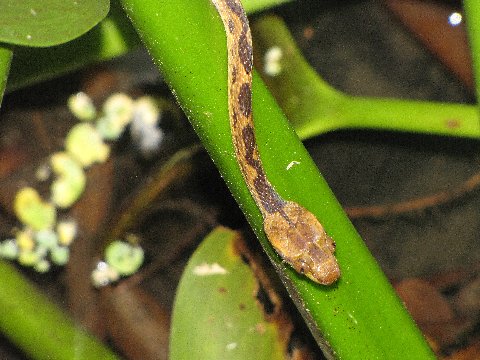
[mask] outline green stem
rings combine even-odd
[[[145,44],[231,190],[280,275],[314,335],[326,353],[341,359],[404,359],[406,348],[411,359],[434,359],[433,354],[384,275],[349,220],[263,82],[255,72],[253,83],[253,111],[255,119],[255,132],[267,174],[277,191],[285,198],[299,202],[316,215],[337,243],[337,256],[343,274],[338,283],[329,287],[318,286],[287,267],[273,250],[264,235],[262,217],[246,187],[234,154],[228,119],[227,90],[227,55],[224,29],[212,4],[207,0],[123,0],[122,4]],[[292,168],[287,167],[293,161],[298,162]]]
[[[318,75],[305,60],[283,21],[273,16],[266,16],[257,20],[253,26],[258,68],[263,69],[265,64],[260,61],[268,50],[274,47],[281,48],[283,55],[280,62],[282,71],[274,77],[262,71],[262,76],[301,138],[313,137],[329,131],[354,128],[412,132],[417,133],[472,138],[480,138],[480,127],[476,106],[471,105],[395,99],[368,98],[349,96],[333,88]]]
[[[336,97],[327,96],[331,89],[313,70],[304,68],[309,66],[302,57],[298,49],[294,49],[299,59],[286,58],[293,66],[294,72],[288,72],[289,65],[280,84],[289,83],[289,87],[274,88],[274,94],[296,129],[301,138],[312,137],[329,131],[350,128],[369,128],[383,130],[394,130],[462,137],[480,137],[480,131],[477,116],[472,105],[464,105],[403,100],[360,98],[345,96],[338,92]],[[137,40],[125,18],[113,5],[110,15],[93,31],[81,38],[68,44],[46,49],[18,48],[9,83],[9,91],[14,89],[67,72],[92,62],[120,55],[137,46]],[[271,41],[266,46],[279,45],[285,47],[295,46],[285,26],[274,18],[264,17],[258,23],[264,22],[259,35]],[[305,88],[307,83],[311,93],[313,108],[306,111],[289,110],[279,97],[285,91],[283,98],[290,99],[292,93],[298,94],[298,86]],[[256,2],[246,2],[250,11],[261,10],[288,0],[265,0]],[[470,21],[470,38],[475,39],[475,31],[480,33],[478,22]],[[470,9],[467,14],[475,14],[479,7],[477,3],[467,1],[465,7]],[[8,65],[11,59],[11,51],[3,48],[10,55],[0,66]],[[322,96],[318,96],[313,89],[319,90]],[[32,57],[36,60],[32,66]]]
[[[301,137],[305,138],[315,136],[332,130],[347,129],[370,129],[419,133],[434,135],[439,135],[472,138],[480,138],[480,125],[476,107],[471,105],[427,102],[406,100],[353,97],[346,96],[335,104],[336,111],[334,117],[326,118],[315,117],[312,113],[313,120],[298,127],[297,131]]]
[[[4,261],[0,261],[0,272],[2,276],[0,283],[0,331],[6,336],[32,359],[83,359],[87,360],[94,359],[118,359],[111,351],[97,340],[78,327],[63,313],[36,288],[18,273],[14,267]]]
[[[0,46],[0,105],[1,105],[6,86],[9,73],[10,69],[11,61],[13,56],[13,52],[10,49],[3,47]]]
[[[476,87],[477,101],[480,99],[480,2],[476,0],[464,0],[463,4],[465,12],[466,22],[466,27],[468,34],[469,42],[471,50],[475,82]]]
[[[284,3],[291,2],[294,0],[258,0],[254,1],[250,0],[244,0],[242,2],[247,13],[251,13],[253,12],[265,10],[269,8],[283,4]]]

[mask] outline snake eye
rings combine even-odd
[[[303,259],[298,259],[298,262],[296,268],[295,266],[295,270],[301,274],[305,274],[306,270],[307,267],[308,269],[308,266],[305,260]]]

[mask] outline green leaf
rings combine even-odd
[[[109,0],[45,0],[41,1],[35,0],[0,0],[0,42],[18,45],[41,47],[57,45],[74,39],[85,33],[96,25],[107,15],[109,8]]]
[[[108,16],[90,31],[74,40],[61,45],[47,48],[15,47],[15,58],[12,64],[8,84],[7,92],[58,76],[98,61],[105,60],[121,55],[139,46],[139,39],[124,13],[117,3],[113,2]]]
[[[266,321],[260,307],[255,298],[258,287],[254,275],[235,250],[234,245],[237,233],[228,229],[218,228],[205,239],[195,252],[184,271],[177,292],[173,313],[170,347],[170,360],[189,359],[284,359],[285,355],[279,342],[278,331],[274,324]]]
[[[14,205],[15,214],[20,221],[26,225],[33,228],[35,230],[47,229],[52,227],[56,220],[56,209],[51,203],[43,201],[35,188],[26,187],[19,190],[15,196]]]

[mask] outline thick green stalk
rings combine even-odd
[[[340,359],[404,359],[406,349],[411,359],[433,359],[431,351],[385,277],[348,219],[308,154],[258,75],[254,73],[253,90],[253,111],[255,119],[255,130],[266,171],[277,191],[285,198],[294,200],[302,204],[317,216],[337,243],[337,255],[342,271],[342,277],[336,285],[328,287],[318,286],[290,269],[277,256],[264,236],[261,216],[243,181],[234,153],[229,126],[227,102],[227,59],[225,33],[213,5],[207,0],[122,0],[124,8],[214,161],[248,219],[269,256],[281,275],[299,309],[325,352]]]
[[[0,105],[1,105],[6,86],[11,64],[13,53],[10,49],[3,47],[0,46]]]
[[[253,26],[257,59],[263,59],[266,52],[274,47],[281,49],[283,55],[279,62],[282,70],[273,77],[263,71],[262,76],[270,87],[280,105],[302,139],[312,137],[329,131],[354,128],[409,132],[438,135],[472,138],[480,138],[480,125],[476,106],[471,105],[408,100],[354,97],[347,95],[333,88],[316,73],[304,58],[283,21],[277,17],[267,15],[257,20]]]
[[[0,283],[0,331],[32,359],[83,359],[87,360],[94,359],[118,359],[111,351],[97,340],[80,328],[76,327],[74,323],[38,290],[19,274],[13,266],[0,260],[0,272],[2,276]]]
[[[476,87],[477,101],[480,99],[480,2],[477,0],[464,0],[463,4],[465,13],[466,21],[466,28],[468,33],[468,37],[471,50],[472,57],[475,82]]]

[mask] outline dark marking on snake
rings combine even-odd
[[[249,73],[251,72],[253,66],[252,57],[252,48],[249,42],[248,38],[245,32],[242,32],[239,39],[238,46],[238,53],[241,61],[244,67],[246,72]]]
[[[235,25],[232,19],[230,18],[228,21],[228,26],[230,33],[233,33],[235,29]]]
[[[257,172],[261,171],[263,174],[263,169],[261,169],[261,165],[258,159],[255,158],[255,152],[250,145],[255,142],[255,138],[254,131],[252,126],[246,125],[242,130],[242,138],[245,145],[246,152],[245,155],[245,159],[249,165],[256,169]]]
[[[251,112],[252,103],[251,102],[251,88],[249,84],[245,83],[243,83],[240,88],[238,95],[238,102],[241,113],[246,117],[250,116]]]
[[[232,114],[232,121],[234,126],[237,126],[238,121],[238,117],[235,111],[233,111]]]
[[[236,66],[233,66],[231,72],[231,83],[234,84],[236,83],[237,79],[237,70]]]
[[[261,195],[260,199],[264,208],[268,213],[272,214],[281,210],[284,204],[282,200],[276,193],[271,191],[271,185],[267,180],[265,175],[262,170],[254,180],[254,185],[257,192]]]
[[[248,21],[243,9],[242,5],[238,2],[234,0],[225,0],[225,3],[230,9],[241,21],[242,25],[246,23],[248,24]]]

